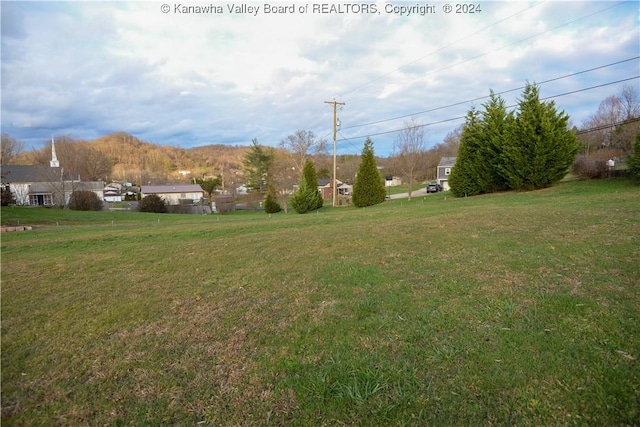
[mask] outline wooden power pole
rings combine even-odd
[[[337,191],[336,168],[336,153],[337,131],[337,105],[345,105],[345,102],[338,102],[334,100],[332,101],[325,101],[325,103],[333,105],[333,163],[333,185],[332,191],[333,195],[332,202],[334,208],[337,204],[336,202],[337,196]]]

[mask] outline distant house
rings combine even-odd
[[[392,186],[397,186],[402,185],[402,180],[400,177],[391,175],[387,175],[386,177],[385,175],[385,186],[389,187]]]
[[[249,189],[248,187],[244,185],[241,185],[235,189],[237,195],[245,195],[249,193]]]
[[[333,198],[332,187],[333,189],[333,180],[329,179],[318,179],[318,189],[325,200]],[[339,180],[336,180],[337,187],[338,191],[338,196],[349,196],[352,192],[353,186],[345,183]]]
[[[124,192],[123,186],[118,183],[111,183],[104,188],[104,200],[108,202],[121,202],[124,200],[124,196],[125,190]]]
[[[163,199],[167,205],[176,205],[193,204],[200,203],[206,194],[199,184],[187,184],[185,185],[161,185],[141,186],[141,197],[143,198],[148,195],[157,195]]]
[[[64,206],[69,202],[71,195],[74,191],[92,191],[102,200],[104,200],[104,181],[81,181],[80,177],[67,174],[62,167],[53,167],[41,165],[3,165],[1,169],[1,178],[3,187],[9,187],[15,199],[17,205],[28,206]]]
[[[437,183],[441,185],[445,191],[449,190],[448,179],[452,169],[456,161],[456,157],[442,157],[437,167]]]

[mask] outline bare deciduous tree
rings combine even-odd
[[[280,147],[288,151],[291,155],[298,178],[300,177],[307,157],[310,155],[324,153],[326,150],[326,140],[316,138],[315,134],[311,131],[302,130],[298,130],[293,134],[288,136],[280,142]]]
[[[1,136],[0,149],[1,147],[0,158],[0,164],[12,164],[13,160],[22,152],[23,148],[22,142],[16,139],[5,133],[2,133]]]
[[[625,84],[618,95],[611,95],[604,99],[600,104],[597,111],[588,119],[583,122],[582,128],[590,131],[582,134],[580,138],[584,145],[585,156],[596,150],[604,148],[618,150],[622,153],[629,153],[634,136],[638,131],[639,126],[637,120],[640,116],[640,103],[638,99],[638,92],[636,88]]]
[[[394,143],[394,156],[395,170],[400,173],[407,184],[408,198],[410,202],[414,183],[424,171],[425,133],[424,127],[414,119],[405,122],[405,127],[399,134]]]

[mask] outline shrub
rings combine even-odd
[[[580,155],[576,159],[572,167],[572,172],[582,180],[602,178],[606,177],[607,171],[607,165],[605,159]]]
[[[572,166],[572,172],[582,180],[593,179],[600,179],[610,176],[610,169],[607,164],[608,160],[619,156],[620,152],[615,150],[600,150],[592,153],[588,156],[582,155],[578,156]]]
[[[103,203],[100,199],[97,194],[91,191],[74,191],[71,195],[68,205],[69,209],[73,210],[84,211],[100,211],[103,207]]]
[[[15,198],[8,185],[2,187],[1,192],[0,199],[1,197],[1,206],[7,206],[11,205],[15,203]]]
[[[270,214],[271,213],[276,213],[281,211],[282,210],[281,206],[277,203],[276,199],[272,192],[270,191],[267,195],[265,199],[263,204],[265,212]]]
[[[298,189],[291,198],[290,201],[291,205],[298,214],[303,214],[316,209],[318,204],[317,197],[318,192],[317,188],[310,188],[307,184],[307,182],[303,179],[300,184]]]
[[[636,181],[640,182],[640,132],[636,136],[632,146],[632,150],[631,154],[627,158],[627,164],[629,168],[632,179]]]
[[[164,200],[160,196],[152,194],[153,195],[148,195],[143,198],[140,203],[140,211],[142,212],[163,213],[167,213],[167,208]]]

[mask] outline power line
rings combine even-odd
[[[604,8],[568,22],[562,24],[531,36],[510,43],[489,51],[480,54],[471,58],[466,59],[429,72],[424,75],[408,81],[407,82],[413,81],[438,72],[469,62],[487,55],[528,40],[536,38],[540,36],[577,22],[584,19],[591,17],[624,4],[626,2],[620,2],[614,5]],[[434,53],[444,49],[444,47],[434,52]],[[452,44],[458,43],[456,41]],[[451,45],[445,46],[450,47]],[[413,64],[411,63],[406,65]]]
[[[343,127],[343,129],[348,129],[382,123],[409,117],[414,117],[423,114],[448,108],[456,106],[470,103],[485,99],[490,97],[490,95],[486,95],[469,100],[458,102],[444,106],[438,107],[409,114],[362,124],[354,125]],[[612,63],[577,72],[539,82],[535,83],[539,85],[578,75],[627,62],[634,60],[640,59],[640,55],[635,57],[626,59]],[[500,95],[523,89],[525,86],[511,89],[496,93],[494,95]]]
[[[605,130],[617,127],[618,126],[633,123],[640,121],[640,118],[635,118],[631,119],[625,120],[610,124],[602,125],[587,129],[577,130],[576,135],[584,134],[602,130]]]
[[[618,2],[618,3],[590,13],[581,17],[554,27],[542,32],[519,40],[481,54],[476,56],[427,73],[427,75],[442,71],[455,66],[466,63],[500,50],[514,45],[540,36],[617,7],[626,2]],[[386,73],[348,91],[345,94],[353,93],[391,74],[417,62],[425,58],[448,48],[460,42],[512,18],[533,8],[543,3],[543,1],[500,20],[495,22],[490,25],[447,45],[443,46],[428,54],[406,64],[390,72]],[[488,98],[490,96],[484,96],[469,100],[456,103],[419,112],[357,125],[351,125],[342,129],[349,129],[371,125],[427,113]],[[637,55],[636,57],[627,59],[609,64],[554,78],[537,83],[542,84],[581,74],[638,59]],[[451,121],[459,120],[465,116],[454,118],[428,124],[431,125]],[[400,130],[393,130],[367,135],[374,136],[397,132]],[[520,87],[497,93],[499,95],[522,89],[524,87]],[[344,138],[339,141],[361,138],[361,137]],[[583,89],[588,90],[601,86]],[[580,91],[569,92],[575,93]],[[567,94],[556,95],[562,96]]]
[[[531,6],[521,10],[511,15],[497,21],[483,28],[457,40],[447,45],[441,47],[421,57],[403,65],[387,73],[381,75],[369,81],[346,92],[341,96],[343,97],[347,94],[353,93],[364,87],[398,71],[437,53],[480,33],[486,30],[510,19],[525,12],[538,6],[547,0],[543,0]]]
[[[589,87],[573,91],[563,93],[539,99],[541,101],[586,91],[619,83],[635,79],[640,78],[640,74],[636,76],[632,77]],[[342,139],[344,140],[351,140],[394,133],[405,130],[403,129],[397,129],[370,134],[352,137]],[[425,127],[463,119],[467,116],[459,116],[451,118],[419,125],[414,127]],[[506,108],[512,108],[518,105],[511,105]]]
[[[421,57],[403,65],[387,73],[381,75],[343,94],[342,97],[350,93],[354,92],[398,71],[409,66],[450,47],[456,44],[474,36],[486,30],[512,18],[518,15],[536,7],[544,2],[544,0],[524,9],[523,9],[509,16],[495,22],[477,31],[446,45],[439,48]]]

